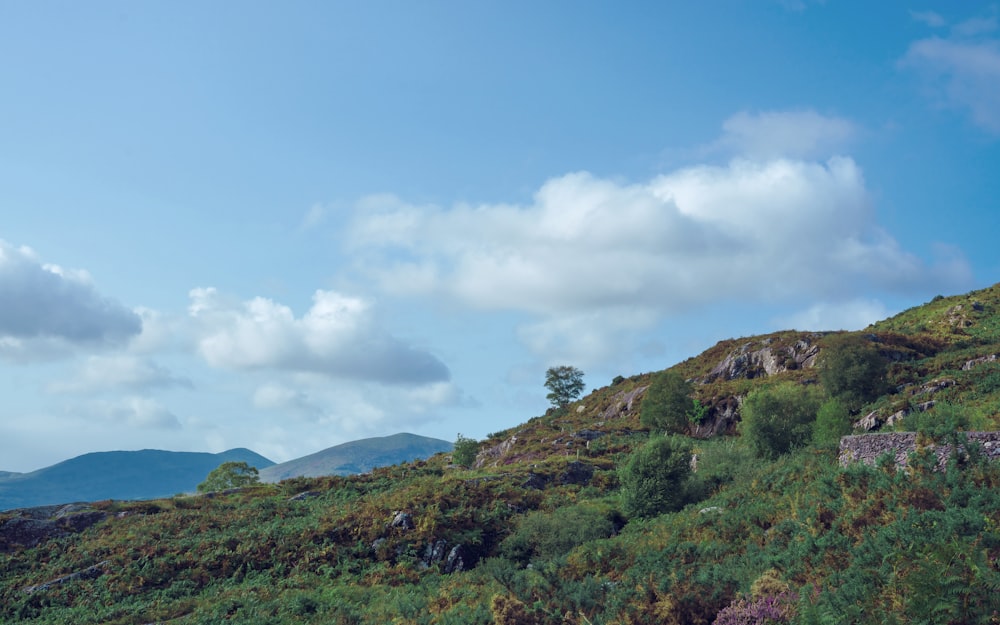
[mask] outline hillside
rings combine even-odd
[[[962,443],[961,430],[1000,430],[1000,291],[1000,285],[961,296],[942,297],[855,333],[789,331],[724,341],[668,370],[689,383],[693,407],[681,437],[656,438],[640,417],[667,375],[654,372],[616,378],[580,400],[482,440],[473,468],[457,467],[446,454],[357,475],[294,479],[211,496],[177,497],[150,502],[98,502],[88,507],[0,515],[0,623],[346,623],[612,625],[773,623],[984,623],[1000,621],[1000,467],[967,446],[938,471],[933,445]],[[844,432],[915,431],[918,450],[904,470],[893,463],[839,465],[835,438],[818,436],[832,424]],[[648,495],[668,506],[650,513],[635,504],[638,461],[665,445],[668,453],[651,466],[670,468],[668,486]],[[880,368],[872,396],[836,394],[836,374],[851,374],[874,362]],[[770,410],[783,399],[815,408],[802,423],[799,413]],[[757,446],[764,434],[778,441],[797,432],[805,435],[787,448]]]
[[[392,436],[368,438],[342,444],[296,459],[265,468],[260,471],[261,481],[271,483],[295,477],[319,477],[331,475],[346,475],[364,473],[378,467],[387,466],[430,457],[437,453],[451,451],[451,442],[405,433],[399,433]]]
[[[82,455],[33,472],[0,476],[0,510],[82,501],[94,501],[104,499],[150,499],[193,491],[211,470],[226,461],[242,461],[260,468],[271,466],[274,462],[247,449],[234,449],[219,453],[177,452],[154,450],[98,452]]]

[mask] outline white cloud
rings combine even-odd
[[[793,157],[813,157],[830,155],[840,150],[856,137],[858,130],[854,123],[844,118],[827,116],[809,110],[797,111],[775,111],[756,113],[740,112],[723,122],[723,137],[712,147],[743,156],[757,158]]]
[[[947,23],[945,19],[939,14],[933,11],[912,11],[911,9],[910,14],[911,18],[915,20],[923,23],[933,28],[939,28],[945,26]]]
[[[253,397],[253,403],[256,408],[264,410],[281,411],[311,421],[316,421],[323,417],[323,410],[317,403],[313,402],[306,392],[277,383],[268,383],[256,388]]]
[[[119,424],[134,428],[177,429],[181,427],[179,419],[161,403],[151,398],[135,396],[127,396],[119,399],[95,402],[90,409],[97,418],[113,424]]]
[[[141,331],[141,318],[132,311],[98,293],[85,271],[64,269],[55,265],[42,263],[30,248],[12,246],[0,240],[0,322],[0,356],[16,359],[36,358],[46,354],[54,356],[67,353],[75,346],[101,346],[122,344]]]
[[[850,330],[860,330],[888,316],[889,312],[883,303],[877,300],[855,299],[843,302],[831,303],[818,303],[802,311],[775,320],[774,327],[782,329],[796,329],[806,331]]]
[[[87,359],[73,378],[67,381],[55,383],[50,386],[50,391],[61,393],[87,393],[118,389],[145,390],[156,388],[177,387],[194,388],[190,379],[175,375],[165,368],[153,361],[129,355],[120,355],[108,356],[92,356]]]
[[[246,302],[227,300],[213,288],[191,290],[189,313],[197,325],[197,342],[200,353],[211,366],[232,369],[267,369],[312,372],[333,377],[375,381],[388,384],[422,384],[447,380],[450,376],[446,366],[431,354],[413,347],[379,329],[375,321],[371,305],[367,300],[320,289],[314,294],[312,308],[298,319],[290,308],[269,299],[258,297]]]
[[[629,185],[582,172],[548,180],[528,204],[457,205],[451,208],[412,205],[391,196],[378,196],[360,204],[346,238],[363,272],[390,293],[450,299],[479,309],[520,311],[535,316],[518,330],[520,340],[542,358],[578,362],[598,360],[665,317],[694,312],[722,302],[786,303],[815,301],[844,302],[872,290],[906,293],[953,289],[968,284],[972,272],[959,254],[928,265],[879,227],[860,167],[850,157],[834,156],[822,161],[759,156],[736,158],[724,166],[704,165],[685,168]],[[797,114],[738,118],[743,144],[752,147],[767,127],[775,128],[775,146],[802,153],[851,135],[851,123]],[[785,139],[814,121],[813,130],[800,145]]]
[[[954,29],[956,36],[952,38],[931,37],[914,42],[900,62],[901,67],[914,69],[920,72],[928,79],[933,93],[948,106],[969,111],[975,124],[994,134],[1000,134],[1000,40],[993,38],[965,38],[995,30],[997,25],[995,18],[965,22]]]

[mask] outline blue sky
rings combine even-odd
[[[1000,27],[997,4],[870,2],[504,2],[0,2],[0,441],[0,470],[30,471],[88,451],[152,448],[214,452],[244,445],[280,462],[349,440],[406,431],[453,440],[458,432],[479,438],[545,412],[544,370],[560,363],[583,368],[590,389],[615,377],[662,369],[723,339],[784,329],[856,329],[935,296],[986,287],[1000,280],[994,237],[1000,225]]]

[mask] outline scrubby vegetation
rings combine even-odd
[[[296,479],[220,494],[142,502],[97,502],[84,514],[103,513],[98,524],[53,535],[35,545],[7,543],[0,555],[0,623],[269,623],[531,624],[984,623],[1000,622],[1000,466],[969,445],[940,471],[931,444],[961,440],[962,429],[997,429],[1000,400],[1000,286],[963,296],[942,298],[853,334],[784,333],[727,341],[670,369],[690,385],[688,403],[705,409],[686,433],[712,432],[709,437],[665,436],[639,419],[654,373],[620,378],[573,404],[471,444],[482,468],[463,468],[446,455],[350,477]],[[921,432],[910,464],[839,465],[834,440],[857,423],[880,430],[910,428]],[[877,394],[859,386],[862,376],[831,382],[827,350],[843,350],[848,369],[881,371]],[[49,582],[83,570],[90,573],[45,586]],[[9,524],[16,514],[2,513],[0,524]]]

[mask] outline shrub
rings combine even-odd
[[[632,453],[619,472],[623,510],[629,517],[650,517],[680,509],[688,500],[687,481],[691,474],[691,443],[677,436],[654,438]]]
[[[830,339],[828,346],[821,352],[819,362],[819,375],[821,383],[830,396],[841,400],[846,408],[852,412],[857,412],[863,405],[876,399],[887,390],[887,363],[872,343],[860,337],[847,335]]]
[[[452,458],[452,462],[457,465],[465,467],[470,467],[474,463],[479,450],[479,443],[476,439],[464,437],[460,432],[453,447]]]
[[[611,536],[615,530],[615,523],[611,514],[592,505],[578,505],[559,508],[550,513],[536,511],[529,513],[522,518],[515,532],[506,538],[501,545],[501,553],[509,559],[526,563],[535,558],[552,559],[566,554],[575,547],[590,541]]]
[[[812,435],[812,428],[820,403],[820,394],[816,389],[788,382],[773,387],[759,389],[751,393],[744,402],[741,410],[742,422],[739,429],[758,457],[773,459],[807,443]]]
[[[852,422],[851,415],[842,401],[836,398],[830,398],[819,407],[813,432],[813,441],[818,445],[824,446],[837,444],[842,436],[849,434],[852,430]]]
[[[655,431],[679,434],[685,433],[691,420],[690,413],[694,410],[691,385],[678,373],[671,371],[663,371],[654,377],[642,401],[640,412],[640,422],[645,426]]]

